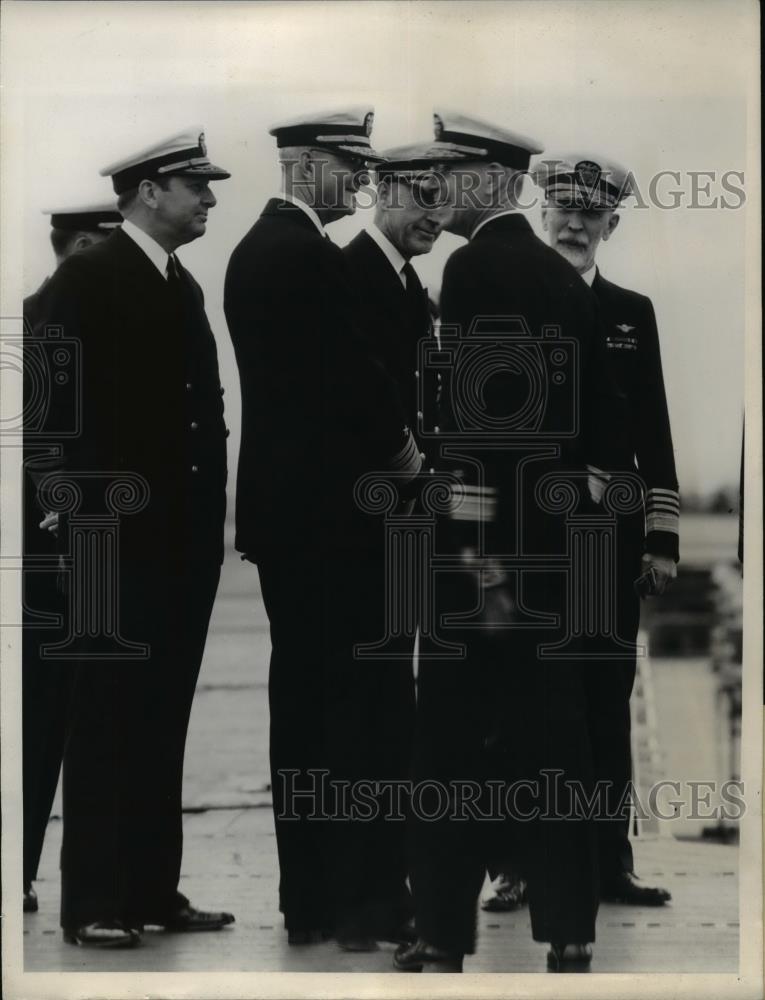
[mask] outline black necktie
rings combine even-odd
[[[407,262],[402,269],[401,273],[406,277],[406,293],[412,315],[416,317],[417,321],[421,322],[425,320],[426,315],[429,316],[425,291],[415,270],[409,261]]]
[[[408,260],[403,266],[400,272],[404,275],[406,282],[406,287],[408,294],[412,295],[413,291],[417,288],[421,293],[422,287],[415,270]]]
[[[168,287],[176,291],[180,288],[181,280],[176,259],[171,253],[168,257],[166,270]]]
[[[186,316],[186,305],[184,291],[185,282],[181,275],[178,262],[173,255],[169,255],[167,263],[167,283],[168,295],[173,312],[181,319]]]

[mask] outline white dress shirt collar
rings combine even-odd
[[[124,233],[134,241],[156,267],[166,281],[169,255],[154,239],[132,222],[125,218],[121,227]]]
[[[589,269],[581,274],[581,278],[585,281],[588,286],[592,287],[593,282],[597,272],[597,268],[594,262]]]
[[[404,286],[406,288],[406,277],[403,273],[403,269],[407,262],[398,249],[373,222],[367,230],[368,235],[373,239],[388,260]]]
[[[316,227],[322,237],[326,237],[326,233],[322,223],[314,209],[305,202],[283,191],[279,196],[281,199],[287,201],[301,209],[309,217]]]
[[[518,209],[510,208],[496,213],[478,223],[472,231],[469,238],[472,240],[480,229],[487,224],[494,221],[500,217],[512,214],[517,214]]]

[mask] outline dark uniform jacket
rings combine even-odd
[[[40,310],[50,278],[46,277],[38,290],[23,299],[25,357],[24,376],[24,407],[25,411],[24,456],[25,461],[24,482],[24,552],[25,556],[55,553],[55,542],[48,532],[40,530],[38,525],[44,513],[38,505],[35,482],[48,471],[60,468],[60,461],[54,458],[58,451],[57,443],[46,434],[45,420],[39,419],[44,413],[45,404],[44,393],[50,396],[49,386],[45,387],[40,378],[46,360],[44,348],[39,349],[34,342],[35,336],[41,337]]]
[[[39,318],[39,305],[45,290],[50,280],[50,277],[46,277],[38,289],[23,299],[23,313],[28,328],[30,332],[37,326]]]
[[[397,386],[382,364],[371,356],[369,345],[359,329],[343,251],[322,235],[306,213],[291,202],[273,198],[232,254],[226,276],[224,306],[239,368],[242,394],[242,433],[237,486],[237,549],[254,557],[265,546],[345,543],[364,536],[366,520],[354,502],[354,485],[361,474],[395,467],[394,455],[409,461],[415,449]]]
[[[627,469],[636,467],[644,482],[646,517],[646,551],[679,560],[679,495],[667,402],[663,378],[659,339],[654,309],[649,298],[608,281],[597,271],[592,288],[599,301],[606,340],[607,357],[611,374],[626,400],[627,414],[621,446],[620,467]]]
[[[450,427],[487,445],[501,440],[497,450],[483,450],[486,490],[496,491],[496,511],[493,515],[494,495],[485,496],[476,519],[494,521],[490,531],[496,551],[518,551],[519,544],[532,550],[558,552],[561,540],[548,533],[549,517],[541,516],[535,485],[545,473],[569,469],[581,473],[588,465],[599,470],[613,469],[616,452],[614,428],[623,404],[606,371],[596,299],[569,264],[535,235],[526,219],[517,212],[493,218],[480,227],[471,241],[450,256],[443,274],[441,344],[446,348],[451,328],[456,328],[461,352],[476,339],[470,331],[477,319],[486,333],[486,346],[474,349],[483,357],[473,365],[473,377],[458,386],[453,378],[448,390]],[[558,452],[534,462],[534,468],[521,473],[517,462],[525,447],[526,455],[545,446]],[[506,426],[471,420],[469,409],[485,411],[491,419],[508,419]],[[502,344],[522,346],[514,361],[503,358]],[[507,427],[514,443],[522,449],[516,452],[507,443]],[[492,437],[497,427],[503,438]],[[518,335],[507,334],[512,327]]]
[[[47,614],[63,615],[66,606],[56,580],[57,540],[51,533],[38,527],[44,513],[37,501],[36,480],[60,466],[55,443],[37,434],[41,429],[35,419],[35,398],[44,405],[32,387],[36,380],[31,371],[35,365],[26,354],[24,401],[32,404],[32,410],[25,409],[25,421],[23,495],[23,544],[24,572],[22,580],[23,619],[22,654],[22,727],[24,883],[35,880],[61,767],[66,735],[66,723],[71,685],[71,673],[59,661],[46,661],[39,651],[42,643],[53,643],[63,638],[63,630],[37,627]],[[50,278],[46,278],[38,290],[24,299],[25,350],[40,356],[32,342],[32,334],[39,317],[39,304]],[[34,567],[40,568],[43,563],[47,572],[33,572]]]
[[[427,295],[415,273],[406,288],[380,248],[367,232],[361,231],[343,250],[350,269],[354,289],[358,295],[360,313],[363,317],[362,333],[370,344],[370,348],[399,386],[409,426],[417,435],[424,419],[434,420],[437,387],[434,372],[420,369],[420,346],[422,341],[434,336]]]
[[[70,427],[73,398],[79,399],[81,430],[79,436],[63,438],[63,472],[95,472],[103,477],[129,471],[142,476],[151,495],[143,510],[120,517],[122,570],[155,577],[157,568],[183,573],[191,558],[222,562],[226,472],[226,432],[215,342],[206,317],[201,289],[191,275],[181,267],[179,291],[174,292],[152,262],[130,237],[118,229],[106,241],[67,258],[36,297],[33,336],[51,344],[45,328],[61,327],[64,339],[75,338],[78,344],[68,375],[77,391],[62,391],[52,383],[44,433],[54,440],[58,428]],[[102,480],[82,485],[86,494],[80,514],[107,513]]]
[[[201,289],[180,265],[176,277],[168,281],[131,237],[118,228],[107,240],[71,256],[61,264],[42,292],[30,348],[48,358],[50,407],[38,418],[48,437],[62,441],[61,470],[83,494],[76,515],[103,517],[116,512],[119,518],[117,580],[110,578],[107,558],[86,566],[77,558],[69,590],[74,639],[66,651],[76,663],[72,704],[68,713],[64,767],[61,922],[65,928],[118,917],[133,925],[163,921],[183,901],[176,895],[182,854],[181,795],[184,745],[191,706],[223,555],[226,470],[226,432],[215,342],[205,314]],[[147,645],[124,663],[97,631]],[[66,554],[79,537],[73,513],[59,539]],[[72,400],[79,406],[79,434],[64,436],[73,428]],[[96,629],[90,626],[90,607],[106,609]],[[90,592],[77,590],[83,578],[90,582]],[[88,546],[105,535],[87,535]]]
[[[537,572],[509,571],[507,585],[520,609],[553,613],[560,624],[527,622],[521,628],[481,632],[474,613],[467,628],[444,635],[465,642],[465,659],[422,661],[418,675],[418,726],[413,767],[414,780],[539,781],[545,771],[590,792],[592,774],[581,647],[571,642],[572,659],[564,663],[541,655],[539,646],[568,638],[567,606],[589,607],[587,591],[568,593],[559,562],[567,556],[566,512],[595,514],[585,485],[587,464],[608,471],[613,454],[609,428],[620,405],[606,374],[595,297],[567,262],[535,236],[522,214],[512,212],[489,220],[447,261],[442,284],[440,344],[443,357],[445,458],[451,451],[455,476],[462,472],[465,493],[455,490],[452,545],[483,545],[486,556],[538,556]],[[494,845],[486,823],[424,822],[413,820],[411,877],[416,899],[418,933],[438,947],[462,953],[474,950],[475,904]],[[540,941],[593,941],[597,900],[593,828],[586,822],[545,823],[529,816],[530,822],[512,824],[513,847],[527,874],[533,939]],[[490,602],[477,596],[466,574],[445,574],[435,596],[441,618]],[[546,474],[565,484],[545,490]],[[490,607],[489,620],[507,612]]]

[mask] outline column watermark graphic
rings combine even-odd
[[[7,386],[16,380],[20,389],[4,407],[0,424],[0,443],[3,448],[23,450],[18,495],[23,498],[22,538],[19,552],[3,552],[2,570],[21,574],[22,621],[5,621],[4,625],[26,628],[42,635],[38,650],[39,659],[144,660],[150,656],[150,644],[126,638],[121,631],[121,594],[120,545],[124,518],[134,516],[147,508],[152,497],[149,483],[141,473],[121,468],[88,468],[87,460],[72,461],[83,433],[83,347],[79,338],[68,336],[62,325],[49,325],[35,331],[20,317],[5,317],[0,326],[0,363]],[[57,639],[45,642],[45,632],[55,632]],[[39,587],[46,576],[51,586]]]

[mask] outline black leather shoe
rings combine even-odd
[[[525,905],[527,892],[527,883],[519,877],[510,877],[504,874],[499,876],[496,883],[492,888],[491,894],[484,898],[481,903],[481,909],[488,912],[512,912]]]
[[[81,946],[106,949],[129,948],[137,946],[141,939],[140,934],[136,929],[127,927],[120,921],[102,921],[76,927],[68,927],[63,929],[63,935],[65,942]]]
[[[671,899],[671,894],[663,888],[643,886],[634,873],[625,872],[601,887],[601,899],[607,902],[641,906],[662,906]]]
[[[235,922],[235,918],[233,914],[225,912],[210,912],[199,910],[189,904],[185,904],[174,911],[163,923],[164,929],[169,932],[198,932],[219,930],[226,926]]]
[[[401,971],[418,973],[423,971],[426,965],[429,972],[461,973],[463,969],[463,955],[449,953],[430,945],[421,939],[417,939],[413,944],[401,944],[394,953],[393,961],[396,968]]]
[[[23,913],[33,913],[38,912],[39,905],[36,893],[31,883],[25,883],[23,891]]]
[[[592,959],[592,946],[587,943],[552,943],[547,955],[547,968],[554,972],[582,971],[590,966]]]

